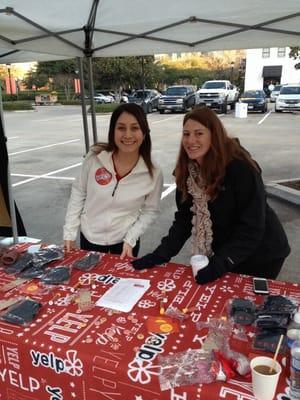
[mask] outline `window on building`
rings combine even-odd
[[[263,58],[267,58],[270,57],[270,48],[263,48],[262,51],[262,56]]]
[[[280,47],[279,49],[278,47],[278,51],[277,53],[278,57],[285,57],[286,53],[286,48],[284,47]]]

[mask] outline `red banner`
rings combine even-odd
[[[74,83],[75,93],[81,93],[80,83],[80,79],[74,79]]]
[[[12,77],[7,77],[9,76],[5,77],[6,93],[9,94],[16,94],[17,92],[16,82],[14,78]]]

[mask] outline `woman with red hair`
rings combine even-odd
[[[285,259],[290,251],[286,235],[278,218],[266,201],[266,196],[259,166],[241,146],[237,140],[229,137],[218,116],[209,108],[196,108],[185,115],[183,122],[183,132],[179,154],[174,173],[177,185],[176,196],[177,210],[174,221],[167,236],[162,239],[161,243],[154,252],[132,262],[135,269],[144,269],[167,262],[180,251],[187,239],[192,235],[192,255],[200,254],[208,257],[210,263],[204,268],[199,270],[195,278],[198,283],[204,284],[219,278],[228,271],[275,279],[278,275]]]

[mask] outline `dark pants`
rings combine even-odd
[[[265,278],[268,279],[276,279],[278,275],[285,260],[285,258],[280,258],[275,260],[263,262],[261,263],[255,262],[251,265],[248,264],[247,266],[241,264],[236,268],[232,271],[232,272],[250,275],[252,276]]]
[[[117,254],[121,254],[123,249],[123,242],[112,245],[103,246],[89,242],[81,232],[80,234],[80,245],[81,249],[91,251],[96,251],[106,253]],[[133,257],[137,257],[139,251],[140,245],[140,241],[138,240],[135,247],[133,249]]]

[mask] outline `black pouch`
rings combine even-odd
[[[89,253],[80,259],[74,262],[73,265],[74,268],[84,271],[89,271],[101,261],[101,254],[96,252],[89,252]]]
[[[42,275],[41,280],[44,284],[54,285],[59,284],[63,284],[68,283],[71,275],[71,271],[70,267],[64,266],[56,266],[58,267],[50,268]]]
[[[14,264],[12,264],[6,268],[5,267],[5,272],[9,274],[17,274],[21,272],[27,267],[30,265],[32,265],[33,259],[33,255],[29,253],[23,253],[25,254],[21,254],[20,256]]]
[[[17,325],[23,325],[26,323],[30,322],[34,319],[38,312],[41,307],[41,304],[37,302],[30,299],[25,299],[20,302],[15,304],[8,308],[4,314],[2,314],[1,319],[7,322]]]
[[[255,312],[256,308],[254,304],[249,300],[240,298],[236,298],[232,300],[230,311],[230,315],[231,315],[235,323],[243,325],[249,325],[253,323],[255,319]]]
[[[286,333],[286,329],[280,328],[277,328],[273,329],[266,329],[258,330],[255,337],[253,344],[253,348],[256,349],[267,351],[274,353],[275,353],[277,345],[281,335],[283,335]],[[280,353],[284,353],[285,351],[285,344],[283,343],[280,348]]]

